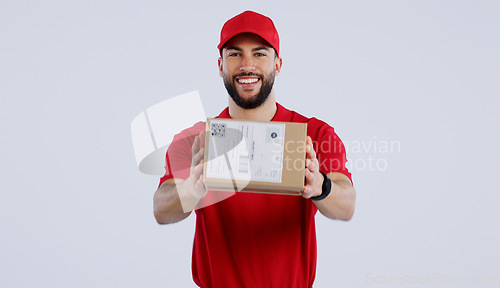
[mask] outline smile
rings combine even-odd
[[[255,83],[259,81],[259,78],[254,77],[248,78],[249,77],[242,78],[244,77],[239,77],[235,80],[239,83],[242,84],[250,84]]]

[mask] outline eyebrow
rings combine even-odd
[[[256,47],[252,49],[252,52],[259,51],[259,50],[263,50],[270,51],[270,49],[264,46],[258,46],[260,47]],[[227,47],[226,50],[230,50],[243,51],[243,49],[239,47],[235,46],[230,46],[232,47]]]

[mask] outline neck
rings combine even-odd
[[[233,100],[229,95],[229,114],[232,119],[252,121],[258,121],[262,122],[271,121],[275,115],[277,110],[276,101],[272,90],[268,97],[264,103],[258,107],[253,109],[245,109],[238,106]]]

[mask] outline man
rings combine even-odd
[[[219,48],[221,56],[218,61],[219,73],[228,92],[228,107],[217,117],[243,120],[264,121],[308,122],[307,133],[305,183],[301,197],[269,194],[239,193],[215,204],[196,210],[196,225],[192,261],[193,279],[199,287],[272,287],[301,288],[312,287],[316,269],[316,250],[315,215],[318,210],[327,217],[333,219],[350,220],[354,212],[355,192],[351,182],[351,175],[345,167],[346,158],[343,144],[329,125],[315,118],[307,118],[276,103],[273,86],[274,79],[280,72],[283,60],[279,56],[279,37],[271,18],[247,10],[227,21],[222,28]],[[165,174],[154,197],[154,214],[159,224],[174,223],[186,218],[202,199],[208,196],[202,180],[203,137],[204,123],[199,123],[177,135],[167,153]],[[190,169],[177,168],[182,167],[192,165]]]

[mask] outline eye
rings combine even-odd
[[[241,53],[239,52],[232,52],[227,55],[230,57],[236,57],[241,55]]]
[[[266,54],[261,52],[257,52],[256,54],[255,52],[255,56],[259,57],[263,57],[267,55]]]

